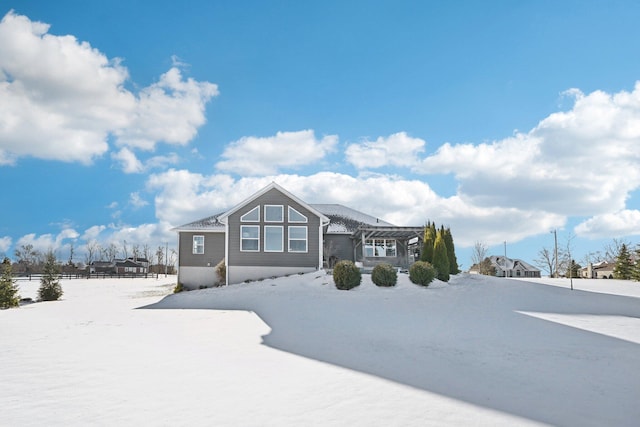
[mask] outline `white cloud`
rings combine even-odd
[[[379,168],[385,166],[389,166],[412,167],[418,163],[418,157],[424,150],[426,144],[424,140],[408,136],[406,132],[399,132],[386,137],[378,137],[376,141],[366,141],[355,144],[350,144],[347,148],[345,154],[348,161],[359,169],[366,169]]]
[[[130,75],[119,59],[110,59],[86,42],[79,41],[73,36],[57,36],[48,33],[49,25],[9,12],[0,22],[0,165],[13,164],[19,157],[26,156],[88,164],[109,150],[108,137],[113,134],[118,145],[136,149],[153,149],[158,142],[184,145],[191,140],[205,120],[204,112],[205,104],[218,93],[217,85],[183,78],[179,69],[174,67],[160,77],[159,81],[143,89],[136,95],[123,87]]]
[[[130,193],[129,203],[135,208],[140,208],[148,205],[149,203],[141,198],[139,192],[132,192],[134,193]]]
[[[551,114],[528,133],[517,133],[512,137],[490,143],[478,144],[444,144],[435,154],[423,160],[423,169],[430,173],[453,173],[460,182],[459,193],[476,205],[511,207],[530,211],[539,210],[566,215],[590,216],[623,209],[629,194],[640,186],[640,143],[640,82],[632,92],[621,92],[611,95],[599,91],[586,95],[576,90],[569,91],[576,98],[572,110]]]
[[[283,168],[294,168],[315,163],[322,159],[329,153],[334,151],[339,138],[335,135],[324,136],[321,140],[316,139],[313,129],[294,132],[277,132],[276,136],[266,137],[244,137],[228,145],[221,156],[225,159],[216,164],[216,168],[221,171],[230,172],[240,175],[247,175],[256,176],[274,174]]]
[[[574,230],[576,234],[581,237],[594,238],[610,238],[636,235],[640,235],[640,211],[636,210],[630,210],[627,209],[619,211],[595,216],[587,220],[576,226]]]
[[[122,168],[123,172],[128,173],[142,173],[145,169],[141,161],[137,157],[135,153],[125,146],[116,153],[112,153],[111,158],[119,162]]]
[[[45,253],[51,250],[58,253],[61,249],[68,248],[69,244],[74,241],[80,236],[78,232],[73,229],[65,228],[56,235],[48,233],[47,234],[37,235],[33,233],[28,234],[21,237],[16,241],[16,247],[20,247],[24,245],[32,245],[34,250],[38,251],[41,253]]]
[[[471,246],[479,239],[488,244],[496,244],[508,239],[513,242],[549,229],[564,225],[565,217],[537,210],[529,211],[512,208],[495,208],[478,207],[457,196],[446,198],[439,197],[425,182],[381,175],[361,177],[354,177],[339,173],[323,172],[308,176],[288,175],[276,175],[264,177],[249,177],[236,180],[227,175],[206,176],[182,170],[171,170],[164,173],[152,175],[148,181],[149,189],[158,192],[155,200],[157,217],[162,221],[176,226],[221,212],[236,205],[255,192],[274,181],[309,203],[339,203],[399,225],[422,226],[428,219],[451,226],[456,236],[456,245]]]
[[[4,253],[5,255],[9,255],[5,253],[7,252],[8,251],[12,244],[12,238],[8,236],[5,236],[0,238],[0,253]]]

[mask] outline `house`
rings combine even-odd
[[[142,274],[146,273],[146,268],[141,264],[132,260],[131,257],[123,260],[119,259],[114,261],[114,268],[116,274]]]
[[[518,277],[537,278],[541,277],[541,271],[526,262],[519,259],[513,259],[503,256],[490,256],[491,265],[495,268],[497,278],[498,277]]]
[[[175,228],[178,234],[178,282],[188,289],[225,283],[230,284],[278,276],[315,271],[324,267],[331,267],[339,260],[345,259],[360,263],[364,266],[371,266],[384,261],[400,268],[407,268],[413,261],[414,247],[420,247],[424,227],[397,227],[387,222],[344,206],[335,204],[308,204],[273,182],[231,209]],[[222,280],[217,276],[216,267],[224,259],[226,266],[226,277]]]
[[[614,277],[613,272],[616,263],[611,263],[603,261],[595,264],[591,263],[586,267],[580,270],[580,275],[582,278],[597,279],[611,279]]]

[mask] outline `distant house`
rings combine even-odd
[[[580,269],[580,275],[582,278],[597,279],[613,279],[613,271],[616,263],[603,262],[595,263],[596,264],[590,263],[587,267]]]
[[[114,265],[116,274],[143,274],[147,272],[145,266],[138,262],[133,261],[131,258],[128,258],[124,260],[115,260]]]
[[[89,273],[93,274],[96,273],[110,274],[115,272],[115,263],[108,261],[93,261],[88,265]]]
[[[221,282],[230,284],[284,275],[314,271],[324,267],[331,267],[339,260],[350,260],[369,267],[383,261],[398,267],[408,267],[414,260],[414,248],[421,246],[423,227],[398,227],[374,217],[344,206],[335,204],[308,204],[274,182],[231,209],[175,228],[178,234],[178,281],[188,288],[217,285]],[[226,277],[222,280],[216,276],[215,267],[223,259],[226,265]]]
[[[532,278],[541,277],[541,271],[522,260],[518,259],[513,259],[503,256],[490,256],[491,265],[495,268],[497,278],[498,277],[525,277]]]

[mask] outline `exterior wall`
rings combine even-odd
[[[233,266],[228,268],[228,277],[229,283],[241,283],[245,281],[249,281],[266,279],[274,277],[278,277],[295,274],[312,272],[318,269],[314,267],[266,267],[262,266],[258,267],[246,266]]]
[[[214,267],[225,258],[225,233],[217,232],[179,232],[179,255],[178,282],[188,289],[197,289],[203,286],[213,286],[220,282]],[[204,254],[193,254],[193,235],[204,235]]]
[[[355,261],[354,256],[354,247],[353,249],[354,242],[350,235],[344,234],[324,234],[324,246],[331,248],[331,257],[335,257],[335,260],[346,260]],[[329,259],[324,259],[326,265],[332,268],[332,265],[328,265]]]
[[[215,286],[220,284],[219,279],[214,267],[206,267],[180,266],[178,273],[178,282],[183,284],[185,288],[190,290],[197,289],[204,286],[209,287]]]
[[[224,253],[225,249],[225,236],[224,232],[179,232],[179,254],[180,266],[209,267],[214,267],[225,257]],[[193,236],[200,235],[204,236],[204,254],[193,254]]]
[[[256,199],[251,201],[227,217],[228,247],[227,264],[229,283],[237,283],[240,275],[233,273],[239,271],[234,267],[245,267],[248,275],[254,266],[266,274],[259,274],[259,278],[275,276],[271,271],[278,268],[289,273],[313,271],[320,268],[320,218],[295,201],[276,189],[271,189]],[[259,250],[255,252],[241,252],[240,247],[241,242],[240,229],[241,225],[260,225],[260,235]],[[264,252],[264,225],[283,226],[283,252]],[[288,252],[288,226],[307,226],[307,253]],[[265,205],[283,205],[283,222],[265,222]],[[288,222],[288,205],[307,217],[307,223]],[[241,222],[240,217],[260,205],[260,220],[256,222]]]

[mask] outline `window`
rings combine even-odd
[[[240,220],[242,221],[240,222],[258,222],[260,219],[260,208],[261,207],[257,206],[255,208],[241,216]]]
[[[302,214],[295,209],[290,206],[288,208],[288,221],[294,223],[307,223],[307,217]]]
[[[283,205],[265,205],[265,222],[283,222]]]
[[[194,237],[193,235],[193,240],[192,253],[195,254],[204,254],[204,236],[202,235],[195,235]]]
[[[251,251],[255,252],[259,251],[259,226],[255,226],[243,225],[241,228],[241,240],[240,251]]]
[[[264,252],[283,252],[283,226],[264,226]]]
[[[365,257],[396,257],[396,240],[392,239],[365,239]]]
[[[307,252],[307,226],[288,226],[288,252]]]

